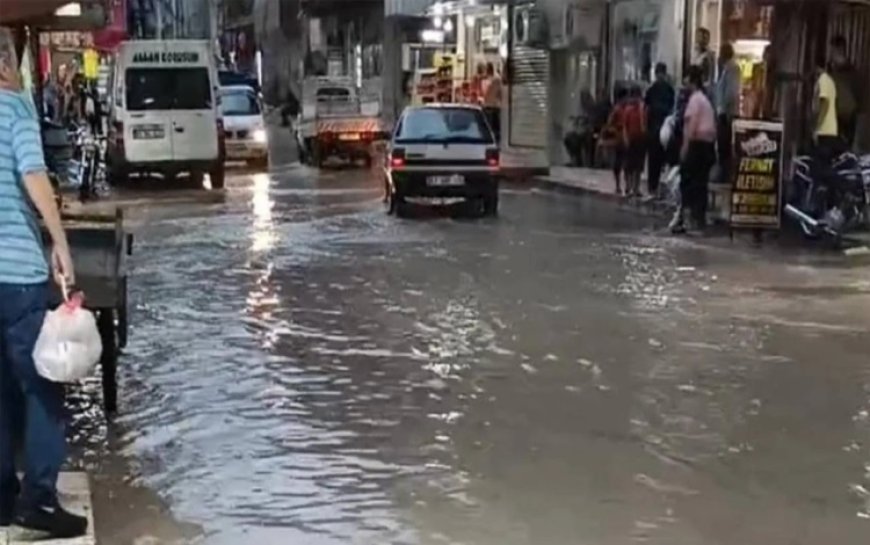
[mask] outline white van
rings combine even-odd
[[[131,173],[159,173],[170,180],[182,172],[189,172],[195,183],[201,182],[205,173],[209,174],[213,189],[224,186],[224,132],[219,103],[219,82],[214,58],[208,40],[151,41],[124,41],[120,46],[110,84],[109,136],[107,144],[107,164],[110,183],[124,182]]]

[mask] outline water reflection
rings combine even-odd
[[[256,253],[271,250],[274,246],[277,239],[274,222],[272,214],[275,204],[270,194],[272,181],[268,174],[263,173],[253,175],[252,196],[251,201],[253,216],[253,225],[251,237],[252,241],[252,251]]]

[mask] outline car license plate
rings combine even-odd
[[[440,176],[431,176],[427,177],[427,185],[433,187],[448,187],[463,186],[465,182],[464,176],[456,174],[452,175]]]
[[[345,134],[340,134],[339,136],[339,140],[344,141],[357,141],[361,140],[361,138],[359,134],[355,133],[349,133]]]

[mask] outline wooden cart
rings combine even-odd
[[[64,226],[69,242],[76,272],[76,287],[84,292],[86,307],[95,313],[103,347],[101,360],[104,407],[107,413],[117,412],[117,362],[120,351],[127,345],[128,331],[127,257],[132,253],[132,236],[125,231],[123,212],[119,209],[114,216],[64,216]]]

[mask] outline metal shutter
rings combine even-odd
[[[510,146],[546,149],[549,120],[548,106],[549,52],[545,50],[532,48],[524,45],[513,44],[510,61],[511,65],[509,128],[509,142]]]

